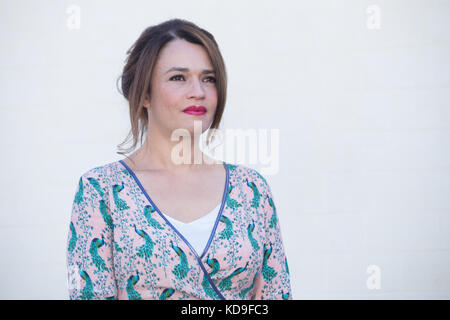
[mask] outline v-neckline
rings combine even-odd
[[[122,164],[125,168],[131,175],[135,182],[139,187],[141,191],[147,199],[150,204],[155,210],[165,221],[182,239],[194,253],[198,259],[202,259],[208,250],[211,242],[214,237],[216,229],[222,215],[225,205],[228,191],[229,183],[229,169],[225,161],[221,161],[224,167],[226,172],[226,176],[224,189],[220,206],[214,225],[207,243],[200,257],[196,251],[189,242],[182,234],[169,220],[166,215],[161,212],[155,203],[151,198],[134,172],[123,160],[117,161]],[[199,218],[190,222],[193,223],[201,219],[207,215],[207,214]]]

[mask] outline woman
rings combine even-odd
[[[289,273],[275,207],[270,188],[265,180],[256,170],[243,166],[214,161],[201,152],[198,147],[199,135],[208,128],[217,129],[224,109],[226,94],[226,71],[217,43],[210,33],[185,20],[174,19],[146,29],[128,52],[129,56],[121,77],[123,94],[129,102],[134,149],[139,134],[146,132],[146,139],[141,148],[125,159],[91,169],[80,177],[74,200],[67,244],[67,259],[69,274],[69,294],[72,299],[292,299]],[[183,149],[184,162],[179,162],[176,146],[179,142],[172,139],[172,134],[179,129],[186,130],[193,139],[189,150]],[[201,125],[202,131],[194,130],[194,124]],[[195,161],[200,153],[202,161]]]

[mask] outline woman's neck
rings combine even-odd
[[[200,150],[198,142],[200,137],[189,139],[184,137],[179,141],[172,141],[168,139],[164,139],[155,135],[148,135],[142,147],[135,152],[129,157],[132,161],[135,170],[144,171],[151,170],[168,172],[175,175],[191,173],[201,169],[205,169],[205,165],[212,164],[216,164],[221,163],[209,157]]]

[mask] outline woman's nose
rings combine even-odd
[[[203,87],[203,85],[199,79],[196,79],[192,80],[189,92],[190,97],[204,97],[205,93],[205,91]]]

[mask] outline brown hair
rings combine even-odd
[[[148,117],[147,110],[143,105],[146,96],[150,97],[151,87],[151,79],[153,72],[159,53],[168,42],[178,39],[183,39],[189,42],[203,46],[207,53],[215,70],[217,94],[218,101],[213,121],[210,127],[212,129],[218,129],[222,116],[226,100],[227,78],[226,70],[224,62],[218,46],[212,34],[189,21],[181,19],[172,19],[156,25],[146,28],[127,52],[126,64],[121,75],[117,80],[121,80],[122,95],[128,100],[131,125],[131,129],[127,137],[122,143],[117,146],[119,150],[117,153],[124,155],[129,152],[133,151],[139,140],[142,144],[143,133],[148,129]],[[126,149],[120,147],[127,142],[132,135],[133,143],[131,147]],[[211,140],[211,134],[213,130],[209,130],[206,142],[207,147]]]

